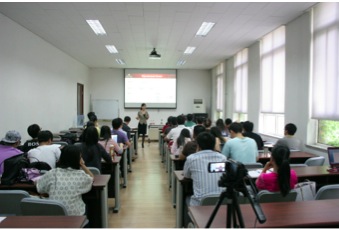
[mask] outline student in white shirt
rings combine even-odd
[[[49,131],[47,130],[43,130],[45,131],[40,131],[38,135],[39,146],[35,148],[30,150],[28,153],[28,158],[30,162],[30,163],[37,162],[46,162],[52,169],[56,167],[56,163],[59,159],[61,154],[60,145],[52,144],[53,138],[53,134]]]

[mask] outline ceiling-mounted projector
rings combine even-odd
[[[152,59],[161,59],[161,55],[156,52],[155,48],[153,48],[153,51],[149,54],[149,58]]]

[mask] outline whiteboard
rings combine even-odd
[[[97,119],[100,120],[112,120],[115,118],[119,117],[119,101],[114,99],[93,99],[92,102],[92,111],[97,115]]]

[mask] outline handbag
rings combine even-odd
[[[294,188],[297,193],[297,196],[296,201],[302,201],[313,200],[315,199],[316,191],[316,182],[307,180],[306,180],[303,182],[297,183]]]

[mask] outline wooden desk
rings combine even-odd
[[[81,228],[85,222],[86,218],[85,216],[9,216],[1,222],[0,223],[0,228]]]
[[[105,189],[107,188],[107,184],[110,178],[110,175],[94,175],[94,181],[91,190],[87,193],[82,196],[83,200],[86,204],[88,212],[87,215],[88,220],[91,227],[98,228],[108,227],[107,219],[107,193]],[[16,184],[12,185],[0,185],[0,190],[14,190],[16,189],[28,191],[28,192],[37,194],[36,186],[33,184]]]
[[[292,167],[296,172],[299,182],[301,182],[307,179],[317,182],[317,188],[327,184],[339,184],[339,173],[331,173],[327,171],[328,166],[307,166],[305,167]],[[182,227],[183,221],[183,214],[184,200],[187,193],[187,188],[192,186],[192,180],[188,179],[184,179],[183,172],[179,170],[174,172],[176,183],[176,219],[177,227]],[[252,178],[255,179],[257,178]]]
[[[321,227],[339,227],[339,221],[338,215],[339,209],[339,199],[335,199],[333,200],[318,200],[314,201],[292,202],[270,203],[264,203],[260,205],[266,217],[266,221],[263,225],[258,222],[254,226],[256,218],[255,214],[250,204],[240,205],[246,229],[247,228],[297,228],[304,227],[302,228]],[[200,228],[204,228],[215,206],[192,206],[188,208],[190,214],[196,227]],[[212,223],[211,228],[226,228],[227,212],[227,205],[221,206]]]
[[[138,152],[138,130],[137,128],[133,128],[131,131],[131,137],[135,138],[134,139],[134,151],[136,155]]]
[[[311,153],[310,153],[298,151],[299,152],[291,152],[290,155],[290,163],[293,164],[302,164],[308,159],[313,157],[317,157],[319,156]],[[258,162],[262,163],[264,165],[270,160],[271,154],[270,152],[266,153],[259,153],[259,158]]]
[[[102,173],[105,174],[109,174],[110,178],[108,182],[108,198],[115,198],[115,206],[113,209],[113,213],[118,213],[120,209],[120,180],[119,175],[120,167],[119,163],[121,159],[121,156],[116,156],[113,161],[113,164],[109,164],[103,161],[102,162]]]
[[[170,177],[171,186],[172,196],[172,204],[175,209],[176,206],[176,182],[175,178],[174,171],[183,170],[184,165],[185,161],[186,160],[181,160],[175,157],[175,155],[171,155],[170,158],[171,162],[170,166],[171,170]]]

